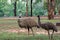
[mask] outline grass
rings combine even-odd
[[[60,20],[40,20],[43,22],[52,22],[53,23],[60,22]]]
[[[0,33],[0,40],[49,40],[48,37],[48,36],[40,34],[40,35],[31,36],[18,34],[14,33],[8,33],[4,32],[6,33]],[[56,40],[60,40],[60,35],[58,36],[59,35],[55,35],[54,38]]]
[[[2,19],[1,17],[0,22],[0,40],[49,40],[47,35],[39,34],[34,35],[36,36],[29,35],[28,37],[28,35],[24,33],[19,33],[21,34],[15,33],[7,32],[4,30],[13,29],[19,29],[19,27],[17,23],[17,19],[10,19],[12,20],[8,19]],[[51,22],[55,24],[56,22],[60,22],[60,20],[40,20],[43,22]],[[60,34],[55,34],[54,37],[55,40],[60,40]],[[58,29],[59,30],[60,30],[59,26]]]

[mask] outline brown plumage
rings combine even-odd
[[[33,30],[32,27],[39,27],[37,22],[35,21],[31,17],[27,17],[27,18],[21,18],[21,17],[18,19],[18,25],[19,25],[19,27],[28,29],[28,34],[29,34],[29,29],[31,29],[32,33],[33,33]],[[34,34],[33,35],[34,35]]]
[[[38,22],[40,23],[37,23],[41,26],[40,27],[48,31],[49,39],[50,37],[50,35],[49,30],[53,30],[52,35],[51,33],[51,38],[52,40],[54,31],[57,32],[57,28],[56,27],[53,23],[49,22],[43,23],[40,22],[40,16],[38,14],[37,18],[38,16]]]

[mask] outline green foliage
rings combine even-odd
[[[44,2],[44,9],[48,9],[48,5],[47,2]]]
[[[0,10],[0,17],[4,16],[4,14],[2,10]]]
[[[44,15],[44,9],[42,4],[41,3],[40,1],[39,3],[34,6],[33,11],[34,14],[32,15]]]
[[[3,13],[1,11],[2,14],[5,13],[4,14],[3,17],[4,15],[9,16],[9,14],[13,13],[11,12],[13,8],[12,5],[11,6],[8,2],[7,4],[7,0],[6,0],[1,2],[0,1],[1,5],[0,7],[3,12]]]
[[[60,0],[55,0],[55,2],[56,6],[55,4],[56,10],[55,10],[58,14],[57,10],[58,12],[60,9]]]
[[[42,2],[42,0],[35,0],[35,3],[33,4],[36,4],[40,2]]]
[[[16,1],[17,3],[17,11],[16,9],[17,13],[17,16],[19,16],[19,14],[23,14],[21,15],[24,16],[26,15],[26,0],[20,0],[22,1],[18,0],[10,0],[12,2],[10,3],[9,4],[8,0],[1,0],[0,3],[0,10],[3,12],[0,12],[0,16],[5,16],[3,15],[10,16],[14,16],[14,2]],[[40,15],[48,15],[47,8],[48,8],[47,5],[47,1],[45,0],[35,0],[35,1],[33,4],[33,16]],[[56,4],[55,14],[56,12],[57,14],[58,10],[60,10],[59,6],[60,8],[60,1],[59,0],[55,0]],[[31,11],[30,13],[31,10],[31,8],[30,10],[31,6],[30,1],[32,0],[28,0],[28,15],[30,16]],[[22,12],[19,12],[20,11]],[[34,0],[33,0],[33,1],[34,1]]]
[[[19,14],[22,14],[23,17],[26,11],[25,3],[22,3],[22,1],[18,1],[17,6],[17,16],[19,16]],[[21,11],[21,12],[20,13],[20,11]]]
[[[0,3],[0,17],[4,16],[4,13],[5,7],[7,3],[5,2],[8,0],[1,0]]]

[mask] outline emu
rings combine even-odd
[[[50,38],[53,39],[53,34],[55,30],[55,32],[57,32],[57,29],[56,26],[52,23],[51,22],[47,22],[47,23],[41,23],[41,21],[40,21],[40,16],[38,15],[37,17],[38,17],[38,21],[40,22],[38,23],[40,27],[48,31],[48,35],[49,35],[49,40]],[[50,34],[49,30],[52,30],[53,31],[52,34]],[[50,36],[51,35],[51,36]]]
[[[20,28],[24,28],[28,29],[28,36],[29,34],[30,28],[31,30],[33,35],[34,35],[32,27],[36,27],[39,28],[39,26],[37,22],[32,19],[30,18],[32,17],[23,18],[20,16],[19,15],[18,24]]]

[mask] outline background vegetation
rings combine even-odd
[[[26,0],[17,0],[18,1],[15,0],[0,0],[0,17],[6,16],[10,17],[8,16],[14,16],[14,2],[16,1],[17,3],[16,2],[17,6],[15,7],[17,7],[16,12],[17,10],[17,16],[20,14],[22,14],[22,16],[25,16],[26,12]],[[46,15],[47,16],[48,15],[47,6],[47,0],[40,0],[36,1],[38,0],[33,0],[33,16],[35,16],[39,14],[42,15]],[[56,4],[55,7],[56,5],[55,10],[56,15],[58,15],[58,9],[59,11],[60,9],[59,9],[60,5],[59,1],[60,2],[59,0],[55,0]],[[31,10],[30,7],[31,3],[30,5],[30,0],[28,2],[28,14],[29,16],[31,12],[29,11]],[[20,13],[20,11],[21,11],[21,12]]]

